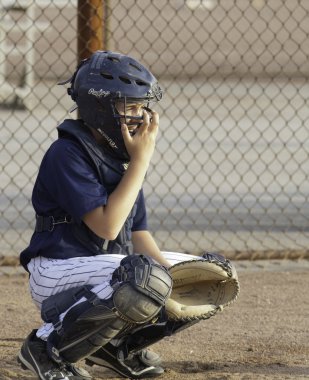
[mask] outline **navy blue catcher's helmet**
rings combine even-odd
[[[142,117],[137,116],[133,117],[119,114],[115,106],[116,100],[123,100],[125,109],[126,102],[145,103],[161,100],[163,93],[156,79],[148,69],[134,59],[126,55],[109,51],[97,51],[89,58],[81,61],[72,77],[68,80],[59,84],[71,83],[68,93],[77,104],[80,116],[87,125],[97,130],[104,138],[107,144],[118,157],[125,160],[130,160],[126,150],[121,131],[120,118],[123,117],[128,120],[127,124],[138,124],[142,122]]]

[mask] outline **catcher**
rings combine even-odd
[[[31,332],[22,345],[18,359],[24,369],[32,370],[41,380],[90,380],[91,376],[85,369],[77,367],[75,363],[85,359],[88,364],[106,367],[127,378],[142,378],[159,376],[164,372],[159,355],[147,348],[157,341],[197,322],[210,317],[233,301],[238,293],[237,275],[232,265],[220,255],[206,254],[199,258],[191,255],[160,251],[148,229],[146,209],[142,185],[154,150],[159,124],[159,116],[149,105],[162,99],[162,90],[149,70],[129,56],[107,51],[97,51],[88,59],[82,61],[70,79],[62,84],[69,84],[68,93],[75,102],[79,110],[80,120],[67,119],[58,126],[58,138],[49,148],[42,161],[32,194],[32,201],[36,217],[35,229],[29,245],[20,255],[21,264],[28,271],[31,297],[41,312],[43,325]]]

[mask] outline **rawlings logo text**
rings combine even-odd
[[[89,95],[93,95],[98,98],[105,97],[109,95],[110,95],[110,91],[105,91],[101,89],[99,90],[95,90],[94,88],[90,88],[92,89],[89,89],[88,93]]]

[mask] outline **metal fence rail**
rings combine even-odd
[[[309,121],[308,88],[309,60],[309,3],[305,0],[232,0],[174,0],[170,1],[132,0],[104,1],[104,45],[109,49],[132,55],[151,68],[164,88],[165,96],[157,108],[160,114],[160,132],[156,152],[144,187],[148,199],[149,225],[162,249],[198,253],[204,250],[221,250],[237,258],[308,257],[309,228],[308,183]],[[34,217],[31,205],[31,192],[41,158],[52,140],[56,139],[56,125],[65,118],[76,117],[67,113],[72,104],[57,81],[68,77],[76,67],[78,1],[62,0],[4,1],[0,3],[0,166],[0,209],[1,263],[7,263],[15,259],[31,238]]]

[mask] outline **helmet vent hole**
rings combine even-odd
[[[123,82],[127,84],[131,84],[131,82],[128,78],[124,77],[119,77],[119,79]]]
[[[129,65],[140,72],[143,70],[139,69],[141,68],[136,65],[132,63],[129,63]]]
[[[106,79],[112,80],[113,79],[114,79],[112,75],[110,73],[106,72],[101,72],[100,75]]]
[[[144,82],[140,80],[137,80],[136,83],[137,85],[141,86],[145,86],[148,85]]]
[[[119,59],[115,57],[109,56],[106,58],[110,60],[110,61],[118,63],[119,61]]]

